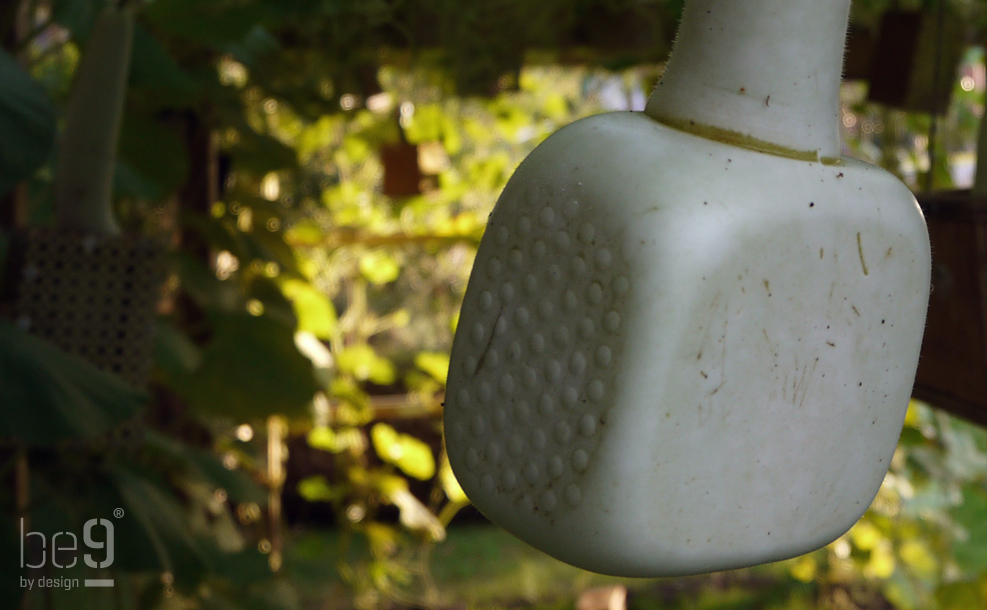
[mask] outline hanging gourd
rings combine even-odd
[[[54,207],[56,224],[55,228],[30,227],[16,237],[17,258],[22,261],[17,289],[17,321],[21,327],[126,379],[138,387],[144,385],[150,371],[153,341],[153,324],[162,276],[163,250],[160,243],[139,235],[121,233],[112,208],[113,174],[133,38],[134,6],[127,2],[106,2],[94,25],[74,80],[59,144],[54,184]]]
[[[931,296],[920,361],[916,377],[915,395],[943,409],[981,425],[987,425],[987,120],[981,119],[977,147],[978,153],[974,184],[969,191],[925,192],[918,197],[928,220],[930,240],[936,253],[932,274],[935,290]]]
[[[918,357],[929,291],[930,251],[923,218],[909,189],[881,169],[840,155],[837,96],[850,0],[689,0],[670,62],[644,113],[611,113],[580,120],[548,138],[519,167],[496,204],[476,257],[453,346],[445,409],[445,429],[451,467],[471,500],[487,517],[530,544],[566,562],[597,572],[629,576],[662,576],[728,569],[791,557],[828,543],[848,529],[869,506],[887,470],[906,411]]]

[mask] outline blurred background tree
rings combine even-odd
[[[520,160],[550,133],[580,117],[603,111],[641,110],[668,54],[682,0],[477,0],[155,0],[138,4],[126,104],[113,180],[116,217],[124,228],[168,243],[168,272],[159,300],[152,381],[142,393],[4,322],[0,451],[4,481],[0,495],[0,599],[10,608],[266,608],[571,606],[593,585],[629,587],[628,605],[639,608],[972,608],[987,605],[987,437],[981,429],[914,402],[889,474],[871,510],[851,532],[819,552],[771,566],[685,580],[618,582],[559,565],[482,523],[451,474],[441,443],[441,403],[451,340],[476,245],[499,192]],[[0,138],[1,254],[24,227],[52,224],[57,127],[103,0],[17,0],[0,6]],[[982,41],[987,4],[979,0],[949,1],[947,10],[965,19],[960,72],[944,77],[953,96],[934,136],[931,115],[869,102],[866,73],[883,14],[893,7],[937,14],[938,2],[856,1],[841,115],[847,152],[891,169],[915,188],[969,186],[985,86]],[[88,518],[107,518],[118,508],[113,591],[20,588],[21,576],[91,578],[89,567],[22,569],[20,517],[34,532],[80,531]],[[5,274],[2,309],[11,318],[12,273]]]

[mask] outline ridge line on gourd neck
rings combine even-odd
[[[767,141],[758,139],[743,133],[685,119],[658,118],[646,115],[651,119],[667,127],[709,140],[766,154],[808,162],[817,162],[830,166],[838,166],[843,165],[842,157],[822,157],[818,155],[818,151],[801,151],[789,148]]]
[[[850,0],[687,0],[678,34],[665,72],[650,98],[644,114],[668,126],[706,138],[780,156],[830,164],[840,159],[839,93]]]

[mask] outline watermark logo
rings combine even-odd
[[[79,550],[92,551],[84,553],[82,557],[84,564],[91,568],[102,569],[110,567],[114,560],[114,524],[108,519],[90,519],[84,523],[82,533],[84,548],[80,548],[78,538],[74,532],[55,532],[49,540],[42,532],[25,531],[24,519],[20,518],[20,568],[41,569],[49,565],[57,569],[69,569],[77,566]],[[71,589],[79,587],[79,578],[47,577],[28,578],[21,576],[21,587],[26,589],[45,588]],[[114,587],[114,579],[84,579],[84,587]],[[120,518],[124,515],[123,509],[118,508],[113,511],[113,517]],[[29,558],[24,548],[30,543],[34,548]]]

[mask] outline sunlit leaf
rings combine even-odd
[[[345,498],[347,492],[344,486],[338,485],[331,485],[322,475],[318,475],[302,479],[298,484],[298,493],[309,502],[336,502]]]
[[[291,245],[316,245],[322,243],[325,237],[325,233],[321,227],[313,221],[308,220],[294,223],[291,227],[285,234],[285,238]]]
[[[870,521],[864,520],[860,520],[849,532],[851,539],[856,547],[862,550],[872,550],[883,538],[879,530]]]
[[[395,259],[386,251],[381,249],[368,252],[361,257],[359,267],[363,276],[373,283],[379,285],[387,284],[397,279],[400,273],[400,267]]]
[[[455,476],[452,470],[447,457],[443,456],[442,463],[439,472],[440,480],[444,491],[451,502],[458,503],[467,503],[468,499],[466,495]]]
[[[307,443],[313,448],[334,453],[340,453],[346,451],[352,451],[356,453],[362,453],[366,446],[363,434],[360,429],[348,427],[337,430],[327,427],[321,427],[312,428],[307,437]]]
[[[793,578],[802,582],[811,582],[816,578],[817,570],[817,563],[813,555],[805,555],[796,561],[789,570]]]
[[[890,542],[879,544],[872,549],[867,563],[864,568],[864,574],[871,578],[884,579],[889,578],[895,571],[897,563]]]
[[[449,354],[444,352],[421,352],[415,356],[415,365],[430,375],[445,386],[449,365]]]
[[[435,461],[430,447],[425,443],[412,436],[398,432],[385,423],[376,423],[371,431],[371,438],[376,452],[381,459],[395,465],[408,475],[421,480],[427,480],[435,474]]]
[[[914,539],[903,542],[899,550],[899,554],[903,562],[923,577],[930,577],[935,573],[938,567],[938,562],[926,543],[921,540]]]
[[[394,382],[396,378],[396,372],[391,362],[377,355],[370,345],[363,343],[346,347],[336,355],[336,362],[340,371],[350,373],[358,380],[364,381],[368,380],[380,385],[388,385]]]
[[[298,321],[298,331],[310,333],[321,339],[330,339],[336,328],[337,322],[337,317],[335,309],[331,301],[321,292],[316,289],[310,283],[295,279],[287,279],[281,283],[281,289],[292,305]]]

